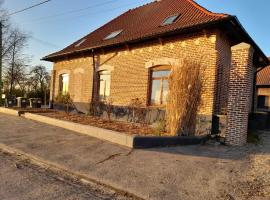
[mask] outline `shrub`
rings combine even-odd
[[[104,110],[107,114],[108,121],[111,121],[111,116],[113,112],[113,107],[112,103],[113,103],[111,99],[109,98],[105,100],[104,103]]]
[[[57,103],[64,104],[66,109],[65,110],[68,115],[69,111],[69,108],[74,105],[73,102],[72,98],[70,97],[69,93],[65,94],[58,94],[55,99],[56,104]]]
[[[129,111],[131,115],[131,122],[136,123],[138,123],[147,124],[146,117],[147,111],[148,111],[146,107],[144,105],[144,101],[139,99],[140,98],[134,98],[136,99],[132,99],[129,105]]]
[[[154,134],[158,136],[159,136],[163,135],[166,131],[166,121],[164,120],[159,120],[154,128]]]
[[[168,132],[172,135],[187,135],[195,133],[197,112],[201,103],[202,85],[203,87],[202,77],[204,69],[203,68],[201,62],[192,61],[189,59],[183,59],[179,65],[180,66],[174,66],[171,73],[169,77],[169,92],[167,102],[167,111],[166,116],[167,126]]]

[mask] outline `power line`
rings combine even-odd
[[[47,0],[42,2],[41,2],[33,5],[20,10],[14,12],[7,15],[8,16],[14,15],[15,14],[20,13],[33,8],[41,5],[47,3],[51,1],[52,0]]]
[[[45,41],[36,37],[31,36],[30,39],[31,39],[41,44],[52,47],[57,48],[61,48],[59,46],[54,44],[50,42]]]
[[[32,19],[32,23],[34,21],[38,21],[50,18],[66,15],[79,12],[84,11],[89,9],[98,7],[108,4],[113,3],[117,1],[120,1],[118,0],[111,0],[101,3],[96,4],[89,6],[83,8],[75,9],[68,11],[52,15],[42,17],[34,19],[33,21]]]
[[[116,7],[108,9],[96,11],[97,12],[91,12],[84,14],[78,15],[71,17],[73,16],[66,18],[61,18],[57,19],[53,18],[44,18],[40,20],[37,21],[39,22],[43,22],[49,20],[72,20],[86,16],[92,15],[95,14],[104,14],[104,12],[109,12],[114,11],[118,9],[124,9],[128,7],[126,6],[136,5],[134,4],[141,3],[146,3],[149,1],[147,0],[141,0],[133,3],[125,4],[124,4],[121,6]],[[32,20],[30,21],[25,22],[28,23],[36,22],[36,20]]]

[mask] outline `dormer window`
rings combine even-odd
[[[180,14],[175,14],[177,15],[173,15],[168,17],[162,22],[162,26],[169,25],[173,23],[179,18]]]
[[[106,40],[112,39],[116,37],[121,33],[122,33],[123,30],[120,30],[112,32],[103,39]]]
[[[82,39],[82,40],[78,42],[75,46],[76,47],[78,47],[86,41],[86,39]]]

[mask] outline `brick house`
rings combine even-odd
[[[205,90],[202,96],[203,105],[198,112],[198,126],[202,126],[205,132],[216,129],[216,116],[221,117],[219,121],[224,123],[223,130],[228,145],[243,145],[246,141],[248,115],[251,111],[253,99],[253,82],[256,68],[263,67],[269,64],[268,59],[233,15],[212,13],[191,0],[159,0],[128,11],[96,30],[62,50],[44,57],[43,59],[54,63],[52,74],[51,97],[52,102],[59,93],[69,93],[73,99],[77,108],[84,112],[88,112],[91,101],[110,98],[115,106],[119,108],[125,108],[135,97],[143,100],[145,106],[154,110],[150,115],[157,110],[164,110],[168,86],[167,78],[172,66],[177,66],[184,56],[192,60],[198,59],[203,53],[207,55],[203,61],[207,67]]]
[[[257,77],[256,92],[257,90],[257,109],[260,111],[270,111],[270,66],[263,68],[258,72]]]

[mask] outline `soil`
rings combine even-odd
[[[126,133],[132,135],[154,135],[154,129],[147,125],[142,124],[138,124],[120,121],[115,121],[111,120],[111,121],[98,117],[96,117],[80,114],[68,114],[64,112],[57,111],[51,112],[53,111],[49,112],[35,112],[37,113],[44,116],[58,119],[62,120],[69,121],[85,125],[89,125],[97,127],[111,130]]]

